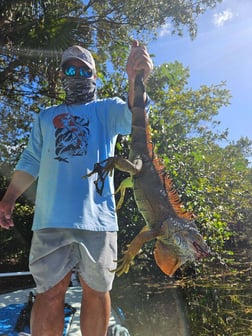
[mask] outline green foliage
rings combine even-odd
[[[92,51],[97,64],[98,74],[103,85],[108,79],[108,82],[100,92],[105,96],[110,94],[114,96],[118,91],[117,86],[112,87],[112,82],[108,78],[107,60],[118,71],[123,71],[132,35],[142,40],[154,36],[157,29],[167,20],[172,20],[175,32],[182,32],[182,27],[187,26],[191,36],[195,36],[196,28],[196,18],[208,8],[214,6],[218,1],[214,0],[194,2],[190,0],[175,0],[167,2],[150,0],[146,1],[103,1],[97,0],[84,2],[77,0],[66,1],[58,0],[2,0],[0,4],[1,17],[0,24],[0,88],[1,103],[0,108],[0,127],[6,131],[0,133],[0,142],[1,160],[7,161],[14,166],[22,149],[25,145],[34,115],[43,107],[61,102],[64,97],[61,87],[57,69],[59,65],[62,51],[70,45],[80,44]]]
[[[227,286],[227,288],[197,288],[197,296],[195,296],[195,289],[186,289],[185,294],[187,301],[186,309],[191,321],[191,331],[193,335],[196,334],[203,336],[220,335],[252,335],[252,330],[250,320],[252,311],[251,308],[251,298],[249,294],[249,290],[245,288],[238,289]]]
[[[94,1],[90,2],[72,1],[1,1],[0,76],[1,87],[0,126],[7,131],[0,133],[1,166],[2,170],[1,193],[5,189],[7,172],[12,170],[27,140],[34,114],[43,106],[61,102],[63,97],[57,69],[59,64],[61,51],[71,44],[79,43],[91,50],[96,60],[99,80],[99,97],[118,96],[126,99],[127,83],[124,68],[130,42],[132,36],[142,39],[152,38],[160,26],[168,20],[172,21],[175,33],[181,34],[186,25],[191,36],[196,36],[196,17],[218,2],[213,0],[204,1],[174,0],[168,3],[163,1],[126,2],[116,1]],[[163,160],[186,207],[197,215],[198,225],[215,252],[221,253],[234,236],[235,232],[240,232],[241,222],[247,228],[251,219],[251,192],[252,172],[247,159],[251,154],[251,140],[243,138],[236,142],[228,142],[228,131],[218,131],[219,122],[216,118],[220,109],[229,104],[230,94],[223,83],[209,87],[204,85],[197,90],[188,89],[189,69],[176,62],[156,68],[148,83],[149,93],[154,102],[150,115],[155,151]],[[120,223],[120,242],[124,244],[129,241],[143,225],[143,220],[136,209],[130,190],[126,198],[125,207],[119,211]],[[128,141],[123,137],[117,145],[118,153],[126,157],[128,152]],[[115,181],[117,186],[124,174],[117,172]],[[25,211],[23,200],[19,209],[21,219]],[[32,205],[26,209],[29,218]],[[20,222],[20,230],[26,230]],[[117,72],[110,74],[111,68]]]
[[[229,104],[230,94],[223,83],[208,87],[203,85],[197,91],[187,87],[189,76],[189,69],[185,69],[181,63],[176,63],[165,64],[155,69],[148,83],[149,90],[153,103],[149,117],[152,128],[152,137],[156,153],[162,159],[173,182],[175,188],[178,192],[185,207],[195,214],[197,225],[211,248],[213,259],[217,258],[220,268],[223,263],[235,266],[235,260],[239,258],[234,250],[235,246],[244,239],[248,243],[251,236],[250,230],[252,193],[251,170],[247,157],[251,155],[252,141],[246,138],[242,138],[235,143],[228,140],[228,131],[218,131],[219,122],[216,118],[219,110]],[[133,198],[132,191],[127,191],[124,206],[119,212],[120,226],[119,241],[120,245],[126,246],[145,224],[142,217],[138,212]],[[153,260],[152,256],[153,244],[148,244],[144,248],[144,259],[137,263],[139,272],[143,266],[144,268],[154,269],[149,260]],[[128,138],[122,138],[118,145],[118,155],[128,157]],[[126,174],[116,171],[115,182],[117,187]],[[213,271],[209,263],[209,272]]]
[[[32,233],[31,229],[34,209],[35,190],[36,186],[32,185],[23,196],[19,198],[13,213],[13,218],[15,225],[15,227],[8,230],[0,229],[1,236],[0,241],[0,252],[1,256],[0,267],[1,271],[5,272],[7,268],[2,268],[2,264],[8,264],[8,271],[15,271],[19,270],[23,271],[24,269],[28,270],[28,258]],[[1,199],[10,181],[12,169],[11,166],[5,162],[0,165],[0,199]]]
[[[247,213],[251,203],[251,172],[246,155],[251,155],[251,146],[252,142],[248,139],[241,139],[236,143],[231,143],[227,140],[228,132],[219,132],[217,128],[220,123],[214,119],[220,108],[229,104],[230,94],[223,83],[209,87],[203,86],[196,90],[186,87],[189,74],[187,69],[183,70],[183,66],[177,62],[173,64],[165,64],[156,69],[148,84],[152,89],[152,96],[155,103],[151,111],[150,118],[153,134],[153,140],[156,152],[163,160],[178,192],[185,206],[197,216],[197,224],[215,253],[223,254],[224,246],[236,232],[235,227],[242,221],[248,228],[249,220]]]
[[[183,292],[184,302],[192,333],[196,335],[240,335],[251,332],[251,297],[248,290],[251,278],[252,211],[252,170],[248,160],[252,153],[252,140],[244,137],[235,142],[228,141],[228,131],[219,132],[218,111],[229,104],[230,94],[224,83],[210,86],[203,85],[196,91],[188,87],[189,69],[177,62],[158,66],[149,80],[147,90],[153,101],[150,113],[150,120],[155,151],[164,162],[185,207],[197,215],[197,224],[219,261],[214,260],[202,263],[193,268],[186,267],[182,269],[183,278],[180,282],[181,273],[176,273],[175,279],[167,279],[153,262],[153,242],[146,245],[134,268],[125,279],[129,281],[129,292],[124,299],[120,280],[120,294],[116,298],[123,298],[123,305],[132,292],[132,276],[150,273],[149,278],[144,278],[148,286],[144,289],[144,282],[138,283],[129,312],[132,316],[134,329],[137,315],[139,322],[136,333],[143,327],[145,333],[153,334],[160,328],[165,335],[169,321],[167,311],[173,314],[174,310],[170,300],[168,287],[176,280],[181,287],[188,285]],[[127,83],[124,67],[132,36],[145,41],[155,36],[158,28],[168,21],[172,22],[175,33],[182,35],[185,26],[193,38],[197,32],[196,22],[197,16],[220,1],[216,0],[129,1],[25,0],[0,0],[0,88],[1,101],[0,106],[0,197],[4,193],[16,162],[27,141],[34,114],[45,106],[61,102],[64,98],[57,70],[62,50],[77,42],[92,51],[96,60],[99,80],[99,97],[119,96],[126,99]],[[10,271],[26,270],[31,236],[31,225],[33,215],[35,184],[18,202],[14,212],[15,228],[8,230],[0,229],[0,271],[6,271],[6,262],[11,266]],[[127,191],[124,204],[118,213],[120,227],[119,236],[119,251],[123,250],[145,224],[136,207],[131,190]],[[128,157],[130,137],[119,137],[116,154]],[[115,182],[116,187],[127,174],[116,171]],[[143,289],[140,309],[135,303],[140,287]],[[220,288],[221,281],[229,284],[229,288]],[[146,327],[146,321],[151,321],[152,329]],[[165,295],[160,291],[161,278]],[[16,261],[23,261],[19,269]],[[162,296],[165,300],[160,304]]]

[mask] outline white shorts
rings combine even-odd
[[[37,287],[37,292],[42,293],[59,283],[75,266],[79,272],[79,274],[88,286],[96,291],[105,292],[111,290],[114,277],[114,272],[110,272],[116,268],[117,252],[117,232],[89,231],[74,229],[57,229],[52,228],[34,231],[32,241],[29,260],[29,266]]]

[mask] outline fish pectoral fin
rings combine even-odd
[[[120,184],[118,188],[116,189],[115,194],[119,193],[120,191],[120,197],[117,204],[116,210],[118,210],[120,209],[122,205],[124,200],[125,194],[127,188],[132,188],[133,186],[132,178],[131,177],[127,177],[129,178],[124,179]]]
[[[117,275],[120,276],[124,273],[128,273],[130,267],[133,263],[133,261],[135,257],[139,252],[144,243],[145,243],[156,238],[158,234],[155,230],[150,230],[148,226],[146,225],[137,235],[128,246],[127,250],[123,253],[124,255],[122,259],[118,260],[119,265],[118,266],[116,270],[115,270]]]

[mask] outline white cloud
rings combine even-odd
[[[165,24],[161,26],[161,31],[160,29],[159,36],[161,37],[165,37],[163,36],[169,35],[171,34],[171,30],[170,27],[171,29],[171,24],[169,23],[165,23]]]
[[[219,13],[214,14],[214,18],[213,21],[216,26],[220,27],[224,25],[226,23],[224,22],[231,21],[233,18],[233,14],[230,8]]]

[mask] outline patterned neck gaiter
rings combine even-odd
[[[92,101],[96,99],[96,80],[94,79],[88,79],[81,77],[73,77],[67,76],[62,79],[62,84],[64,89],[66,93],[65,103],[68,105],[73,104],[77,104],[86,103]]]

